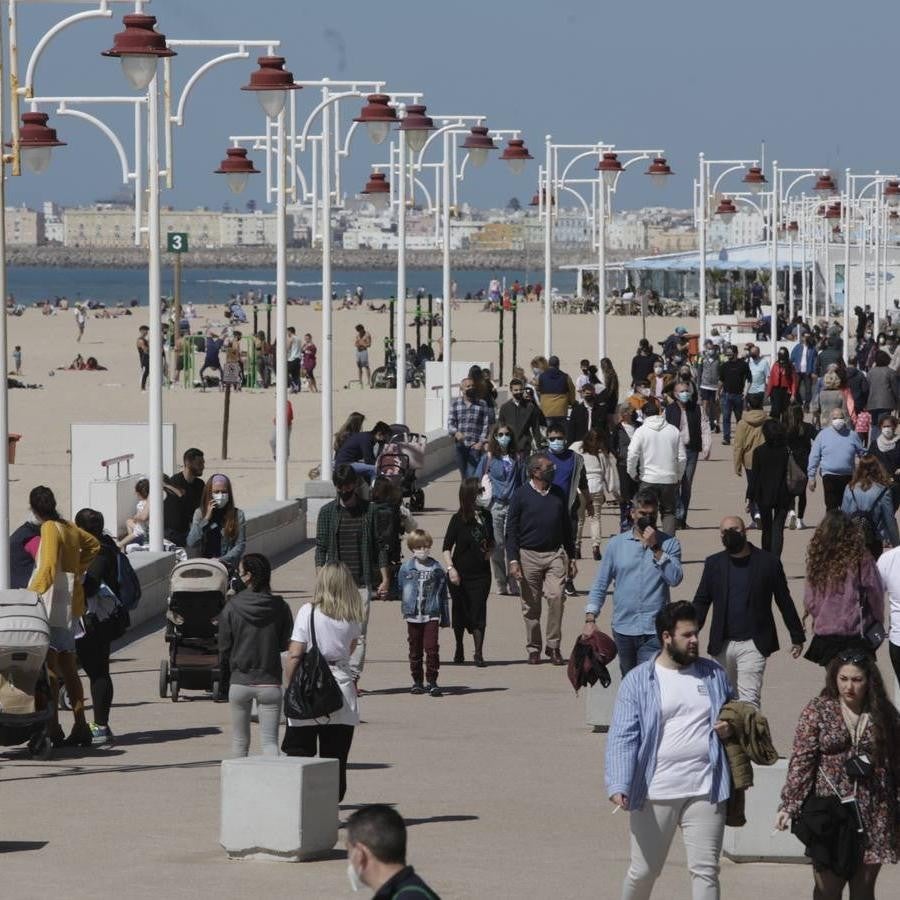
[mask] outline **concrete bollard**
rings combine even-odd
[[[221,811],[220,842],[230,858],[287,861],[302,861],[320,857],[333,849],[337,843],[338,814],[339,762],[332,759],[254,756],[223,761],[221,765]]]
[[[617,661],[607,668],[612,680],[608,688],[603,688],[599,682],[592,687],[585,688],[586,712],[586,724],[592,727],[593,731],[602,733],[608,731],[612,720],[613,708],[621,680],[621,676]]]
[[[760,861],[783,862],[806,862],[804,846],[790,831],[772,833],[782,788],[786,779],[788,759],[779,759],[773,766],[753,766],[754,786],[745,792],[745,813],[748,824],[739,828],[726,827],[724,837],[723,852],[731,861],[743,862]]]

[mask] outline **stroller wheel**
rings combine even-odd
[[[32,738],[28,744],[28,751],[33,758],[43,761],[48,760],[52,753],[53,746],[52,741],[47,734],[43,733]]]
[[[167,695],[169,686],[169,665],[167,659],[160,662],[159,681],[159,696],[164,699]]]
[[[423,489],[417,489],[413,491],[410,499],[412,511],[419,512],[423,511],[425,507],[425,497]]]
[[[65,686],[61,684],[59,690],[57,697],[57,708],[61,710],[70,710],[71,708],[68,692]]]
[[[171,685],[171,698],[173,702],[177,702],[179,697],[179,684],[177,678],[172,680]]]

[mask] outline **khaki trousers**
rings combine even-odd
[[[563,549],[545,552],[520,549],[519,560],[522,573],[521,589],[521,603],[526,631],[526,646],[528,652],[540,652],[542,647],[541,626],[542,598],[547,599],[546,646],[557,650],[560,646],[562,620],[565,600],[564,585],[568,569],[568,559]]]

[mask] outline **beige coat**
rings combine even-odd
[[[742,417],[735,430],[733,441],[733,456],[736,475],[742,475],[742,469],[752,469],[752,461],[753,453],[757,447],[764,443],[762,425],[768,417],[764,410],[750,410],[744,412]]]

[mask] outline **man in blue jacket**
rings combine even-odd
[[[683,834],[693,897],[719,897],[719,864],[726,817],[726,804],[731,792],[730,770],[723,742],[731,733],[731,725],[718,720],[722,707],[735,696],[723,669],[713,661],[700,658],[697,616],[692,604],[682,601],[667,605],[656,617],[656,631],[663,649],[654,658],[636,667],[623,679],[615,703],[605,757],[605,781],[607,793],[616,808],[631,811],[631,862],[622,887],[622,900],[648,898],[665,862],[677,827]]]
[[[816,473],[821,469],[826,510],[838,509],[841,505],[844,492],[852,477],[857,457],[862,456],[865,450],[856,432],[850,429],[842,408],[832,409],[830,427],[823,427],[813,442],[808,463],[807,473],[809,481],[808,486],[810,491],[816,491]]]
[[[791,351],[790,358],[795,370],[798,374],[799,380],[798,396],[803,405],[805,411],[809,411],[809,407],[812,394],[812,386],[818,354],[815,345],[815,338],[811,335],[807,335],[796,344]]]

